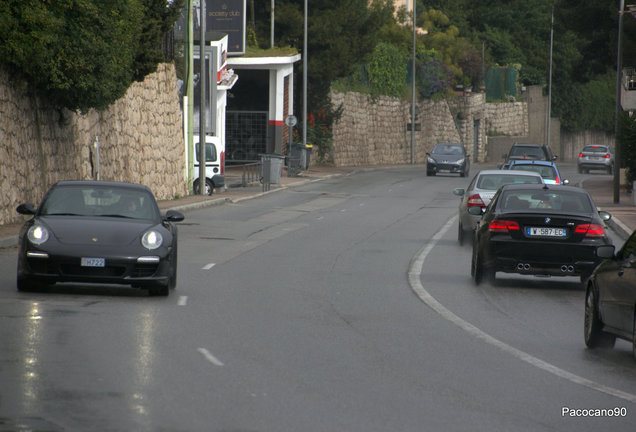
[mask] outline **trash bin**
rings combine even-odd
[[[261,154],[262,169],[261,173],[263,180],[263,184],[279,184],[284,160],[284,156],[280,154]]]
[[[307,151],[305,147],[301,144],[293,144],[291,148],[291,159],[297,161],[298,168],[302,170],[306,170],[308,166],[307,163],[307,157],[306,155]]]
[[[306,169],[308,169],[310,165],[311,154],[313,150],[313,145],[309,144],[308,144],[304,147],[306,147]]]

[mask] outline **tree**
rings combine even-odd
[[[374,0],[369,7],[369,0],[322,0],[318,2],[309,2],[308,15],[308,105],[314,111],[324,108],[328,100],[327,96],[331,82],[337,78],[349,75],[357,64],[363,63],[373,51],[379,39],[378,34],[384,23],[392,19],[393,7],[391,0]],[[295,46],[302,54],[303,40],[304,0],[276,0],[275,30],[276,46]],[[261,46],[268,46],[263,42],[269,34],[269,2],[256,2],[257,35]]]
[[[23,82],[30,91],[56,107],[84,111],[91,108],[104,109],[124,94],[131,83],[154,71],[161,58],[159,54],[162,34],[172,25],[182,5],[182,0],[173,2],[168,5],[150,0],[116,0],[112,1],[88,0],[45,2],[34,0],[6,0],[0,4],[0,64],[17,81]]]

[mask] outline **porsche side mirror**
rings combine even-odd
[[[168,210],[165,215],[164,218],[165,221],[174,222],[180,222],[184,220],[184,216],[182,213],[175,210]]]
[[[25,204],[20,204],[16,209],[16,210],[19,214],[26,215],[33,215],[36,213],[36,209],[34,205],[31,203],[23,203]]]

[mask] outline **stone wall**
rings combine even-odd
[[[520,102],[513,102],[509,103],[486,103],[486,131],[489,136],[498,135],[519,136],[528,135],[529,131],[528,118],[528,107],[526,103]]]
[[[98,172],[95,142],[99,140],[99,177],[103,180],[118,180],[144,184],[150,187],[158,199],[168,199],[188,194],[185,176],[185,151],[183,146],[181,114],[174,65],[163,64],[142,82],[134,83],[123,97],[103,112],[91,111],[83,116],[69,111],[60,112],[47,106],[46,102],[29,96],[26,92],[15,88],[5,73],[0,73],[0,192],[2,196],[0,203],[0,224],[14,223],[23,220],[15,211],[16,206],[23,202],[39,203],[47,189],[57,181],[68,179],[96,179]]]
[[[331,100],[335,107],[343,106],[342,118],[333,126],[333,163],[337,166],[349,166],[406,164],[411,162],[411,132],[406,129],[411,120],[410,109],[411,103],[397,98],[379,97],[373,100],[367,95],[351,92],[343,93],[331,92]],[[421,123],[421,129],[415,133],[414,158],[415,163],[426,163],[426,152],[431,150],[435,143],[442,141],[459,141],[460,137],[448,104],[444,101],[436,102],[425,100],[418,103],[419,115],[417,122]]]
[[[333,163],[337,166],[404,164],[411,163],[411,132],[406,129],[411,120],[410,109],[412,103],[397,98],[379,97],[372,99],[367,95],[351,92],[343,93],[331,92],[331,100],[335,107],[343,106],[343,115],[333,128]],[[473,161],[482,162],[489,160],[489,138],[486,133],[496,130],[498,134],[509,136],[529,134],[528,105],[524,102],[486,104],[484,93],[460,92],[442,101],[422,100],[418,102],[419,113],[416,122],[421,124],[421,130],[415,132],[414,161],[418,165],[426,162],[426,153],[438,142],[450,141],[463,142]]]

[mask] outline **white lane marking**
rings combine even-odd
[[[427,256],[438,242],[456,221],[457,216],[453,216],[414,257],[410,263],[408,275],[411,288],[422,301],[441,316],[467,332],[471,335],[486,342],[531,365],[566,380],[636,404],[636,395],[631,394],[590,380],[579,376],[558,367],[511,346],[497,339],[456,315],[441,304],[425,289],[421,282],[422,267]]]
[[[214,264],[216,263],[210,263],[202,267],[202,270],[209,270],[216,265]]]
[[[180,296],[178,300],[178,306],[186,306],[188,297],[186,296]]]
[[[207,360],[211,363],[217,366],[224,366],[224,364],[219,360],[205,348],[198,348],[198,352],[202,354],[206,360]]]

